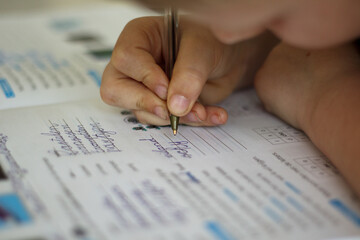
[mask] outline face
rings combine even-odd
[[[139,0],[145,2],[162,4],[171,2],[185,8],[193,13],[194,18],[202,22],[211,28],[215,35],[222,41],[226,43],[233,43],[245,39],[250,38],[266,30],[270,30],[284,41],[295,46],[311,48],[320,48],[327,47],[351,40],[360,35],[360,0],[252,0],[155,0]]]
[[[230,3],[200,11],[200,20],[205,22],[209,25],[216,36],[224,42],[231,43],[252,37],[268,29],[284,41],[292,45],[309,48],[322,48],[331,46],[354,39],[360,35],[360,1],[355,0],[262,0],[235,0]]]

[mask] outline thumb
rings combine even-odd
[[[180,41],[179,51],[173,72],[172,78],[169,85],[167,102],[169,110],[172,114],[179,116],[184,116],[190,111],[197,100],[207,80],[219,61],[217,51],[222,49],[223,45],[214,38],[208,30],[200,28],[192,28],[182,34],[181,43]]]

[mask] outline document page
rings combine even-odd
[[[161,127],[140,124],[129,111],[108,106],[97,99],[28,108],[3,110],[0,119],[0,162],[1,166],[0,195],[0,206],[4,216],[0,221],[0,239],[7,239],[183,239],[225,240],[232,239],[331,239],[360,236],[360,203],[337,170],[301,131],[293,128],[264,111],[254,91],[250,89],[234,95],[222,104],[230,113],[228,124],[218,127],[199,127],[179,126],[179,135],[173,136],[170,126]]]
[[[0,109],[39,105],[91,98],[98,95],[103,70],[110,58],[114,46],[119,34],[127,22],[138,17],[155,13],[143,10],[132,5],[123,3],[124,4],[106,4],[84,7],[80,9],[73,9],[24,14],[0,15]]]

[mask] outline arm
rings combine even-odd
[[[318,99],[317,103],[310,114],[304,127],[305,131],[320,150],[334,163],[356,192],[360,195],[360,71],[360,62],[356,71],[346,73],[338,79],[333,79],[328,86],[328,91],[324,92],[322,98]]]
[[[326,50],[310,51],[303,50],[280,44],[273,51],[257,75],[255,85],[260,97],[265,104],[266,108],[294,126],[299,128],[306,132],[315,145],[327,156],[340,171],[357,193],[360,195],[360,57],[355,47],[350,44]]]

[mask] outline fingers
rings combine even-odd
[[[183,124],[193,126],[215,126],[224,124],[227,122],[228,116],[226,110],[220,107],[214,106],[204,106],[199,103],[196,103],[191,111],[185,116],[180,118],[180,123]],[[145,111],[134,111],[135,116],[141,123],[162,126],[170,124],[169,120],[165,120],[160,118],[153,114]]]
[[[181,123],[192,126],[214,126],[221,125],[226,123],[228,118],[228,114],[225,109],[222,108],[217,106],[204,106],[199,103],[195,103],[195,104],[192,110],[185,116],[181,119],[180,120]],[[199,109],[202,108],[201,110]]]
[[[104,71],[100,91],[102,99],[108,104],[138,111],[147,111],[162,119],[168,119],[168,115],[167,107],[164,101],[167,97],[168,79],[160,66],[162,59],[162,53],[161,49],[162,43],[160,29],[162,26],[162,18],[152,17],[154,18],[142,18],[134,20],[127,24],[119,38],[115,48],[110,62]]]
[[[103,79],[100,91],[103,101],[110,105],[117,106],[132,110],[140,122],[148,124],[159,125],[169,125],[169,112],[168,114],[166,103],[155,95],[153,92],[140,83],[128,78],[119,72],[109,63],[104,72]],[[214,126],[224,124],[226,123],[228,116],[227,112],[223,108],[215,106],[204,106],[198,102],[195,102],[190,112],[186,115],[180,118],[180,123],[195,126]]]
[[[168,120],[168,113],[166,103],[158,97],[150,90],[142,84],[129,78],[116,70],[112,65],[113,64],[108,64],[104,72],[101,86],[100,91],[101,96],[104,102],[110,105],[117,106],[128,109],[132,110],[136,110],[147,111],[155,115],[164,120]]]
[[[169,125],[169,107],[174,115],[182,116],[181,123],[199,126],[212,126],[225,123],[227,119],[227,114],[225,110],[219,107],[206,107],[196,102],[207,80],[216,67],[223,50],[223,45],[214,38],[203,28],[196,27],[186,28],[183,33],[179,53],[173,74],[173,78],[170,83],[161,67],[163,59],[161,46],[163,26],[162,18],[140,18],[129,23],[122,32],[114,49],[111,60],[104,71],[100,91],[103,101],[111,105],[132,110],[140,122],[159,125]]]
[[[141,18],[131,22],[125,27],[116,44],[111,60],[112,65],[120,72],[132,79],[141,83],[156,94],[161,99],[166,100],[167,96],[168,80],[163,70],[159,65],[162,61],[162,43],[161,32],[163,27],[162,22],[162,18],[153,17],[151,18]]]
[[[172,78],[169,85],[168,94],[168,108],[171,113],[178,116],[184,116],[189,113],[200,94],[211,73],[217,65],[223,46],[210,35],[208,31],[202,28],[197,28],[195,27],[183,32],[180,43],[178,56],[174,68]]]

